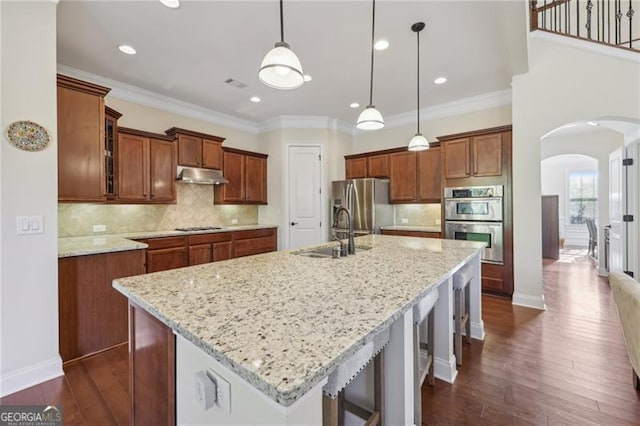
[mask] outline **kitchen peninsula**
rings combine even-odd
[[[322,387],[330,373],[382,330],[390,328],[391,338],[385,354],[386,424],[409,424],[413,422],[412,306],[436,286],[440,295],[435,310],[435,376],[449,382],[455,381],[456,370],[452,347],[452,275],[469,262],[475,272],[471,285],[471,308],[472,338],[484,339],[480,293],[480,254],[483,243],[436,239],[370,235],[356,238],[357,254],[337,259],[300,256],[297,251],[284,251],[115,280],[114,287],[130,299],[130,355],[132,386],[132,424],[210,423],[231,424],[259,424],[322,423]],[[216,381],[218,401],[206,411],[198,405],[195,391],[198,373],[204,372]]]

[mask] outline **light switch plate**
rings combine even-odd
[[[223,409],[229,414],[231,413],[230,386],[229,382],[221,376],[209,368],[207,371],[208,376],[215,380],[216,385],[217,389],[217,394],[216,403],[219,407]]]
[[[101,232],[106,232],[106,225],[93,225],[93,231],[94,233]]]
[[[238,219],[232,219],[231,221],[232,225],[234,225],[238,224]]]
[[[16,231],[18,235],[40,234],[44,233],[44,225],[43,216],[16,216]]]
[[[408,223],[408,219],[406,218],[401,218],[401,222],[402,224],[406,224]]]

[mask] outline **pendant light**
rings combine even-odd
[[[301,64],[298,58],[288,45],[284,40],[283,9],[283,0],[280,0],[280,26],[281,38],[269,52],[265,56],[261,64],[259,72],[259,79],[266,85],[273,88],[284,90],[296,89],[304,84],[304,77]]]
[[[420,52],[419,35],[426,25],[422,22],[419,22],[412,25],[411,30],[417,34],[417,131],[414,137],[410,141],[408,147],[408,151],[421,151],[429,149],[429,145],[428,141],[420,132],[420,88],[419,84],[420,80]]]
[[[384,121],[382,115],[375,107],[372,100],[373,86],[374,56],[375,21],[375,0],[373,0],[372,27],[371,50],[371,59],[370,82],[370,96],[369,103],[365,110],[360,114],[357,120],[356,127],[361,130],[376,130],[384,127]]]

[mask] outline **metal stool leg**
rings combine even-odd
[[[420,324],[414,324],[413,342],[414,368],[414,421],[417,425],[421,424],[422,415],[421,406],[421,389],[420,358]]]
[[[434,347],[435,337],[435,312],[432,310],[428,315],[427,319],[428,335],[428,353],[430,357],[430,362],[428,376],[428,381],[429,385],[434,386],[435,382],[434,371],[435,357]]]
[[[383,424],[384,412],[384,349],[382,349],[378,355],[374,359],[374,409],[379,415],[377,421],[374,419],[369,419],[366,424],[375,425],[379,425]]]
[[[471,343],[471,334],[470,311],[470,288],[471,286],[469,282],[465,288],[465,308],[464,312],[465,324],[466,343],[469,344]]]
[[[323,426],[339,426],[339,411],[338,407],[339,403],[338,398],[333,399],[323,394],[323,404],[322,402],[323,410]]]

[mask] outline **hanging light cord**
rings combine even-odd
[[[416,31],[417,37],[417,134],[420,134],[420,73],[420,35],[419,37],[420,31]]]
[[[375,0],[373,0],[372,24],[371,51],[371,59],[370,82],[370,97],[369,106],[373,105],[372,99],[373,87],[373,81],[374,59],[374,48],[375,26]]]
[[[283,0],[280,0],[280,24],[281,38],[281,42],[285,43],[284,42],[284,34],[283,15]]]

